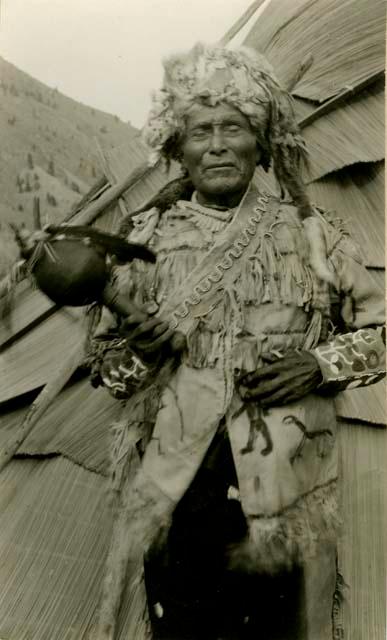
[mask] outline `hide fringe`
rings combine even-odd
[[[336,581],[335,590],[333,598],[332,615],[333,640],[344,640],[345,636],[344,621],[344,609],[347,609],[348,605],[347,594],[349,588],[339,570],[337,561],[336,572]]]
[[[266,227],[262,229],[262,235],[256,254],[248,260],[241,260],[239,273],[227,294],[228,299],[234,301],[233,327],[229,327],[224,315],[224,308],[213,311],[204,318],[199,318],[188,338],[189,351],[186,361],[189,366],[199,368],[215,366],[220,356],[221,334],[231,329],[235,336],[243,326],[243,313],[247,306],[258,307],[263,304],[295,305],[304,308],[312,316],[317,310],[324,317],[329,317],[330,299],[330,289],[338,285],[341,265],[344,254],[349,253],[356,257],[351,241],[341,228],[336,228],[328,223],[319,210],[301,222],[296,207],[284,204]],[[197,265],[213,242],[212,232],[207,227],[220,222],[190,209],[192,203],[178,201],[163,217],[157,229],[151,223],[148,235],[153,247],[158,251],[157,265],[147,265],[136,260],[130,266],[118,267],[116,273],[117,286],[140,306],[149,304],[157,308],[170,298],[171,292],[179,288]],[[316,344],[320,338],[321,321],[308,328],[308,344]],[[149,227],[150,221],[144,218],[144,225]],[[302,342],[293,346],[305,348]],[[173,229],[180,228],[179,234]]]
[[[143,557],[147,550],[159,540],[164,539],[163,532],[166,536],[170,526],[172,514],[175,504],[158,489],[149,478],[143,477],[140,471],[133,483],[134,487],[127,486],[125,491],[121,491],[121,503],[115,515],[113,536],[109,554],[106,563],[106,568],[103,597],[100,604],[98,627],[92,640],[114,640],[119,610],[126,581],[130,581],[127,588],[129,594],[130,620],[136,617],[146,625],[147,611],[147,600],[144,582],[143,567]]]

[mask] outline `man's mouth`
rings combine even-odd
[[[231,168],[235,168],[235,165],[231,163],[218,163],[220,164],[216,164],[210,165],[204,168],[205,171],[210,170],[224,169]]]

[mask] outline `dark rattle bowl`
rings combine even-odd
[[[45,244],[31,271],[38,287],[51,299],[57,304],[67,306],[81,306],[89,304],[99,299],[101,295],[108,278],[108,272],[105,258],[106,252],[90,244],[86,244],[82,241],[74,239],[55,239]]]

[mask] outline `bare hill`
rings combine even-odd
[[[63,218],[73,205],[101,175],[97,150],[96,138],[100,140],[102,147],[108,149],[125,143],[138,134],[138,130],[115,116],[82,104],[43,84],[0,57],[0,130],[1,134],[0,159],[0,272],[4,269],[4,265],[14,259],[15,253],[7,222],[31,226],[33,197],[39,195],[43,221],[55,222]]]

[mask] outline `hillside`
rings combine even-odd
[[[97,150],[96,137],[105,150],[124,144],[138,134],[137,130],[117,117],[82,104],[43,84],[0,57],[0,128],[1,134],[0,159],[0,273],[4,270],[4,265],[15,258],[15,250],[7,222],[31,226],[32,216],[32,203],[34,196],[39,196],[43,221],[55,222],[63,218],[72,206],[101,175]]]

